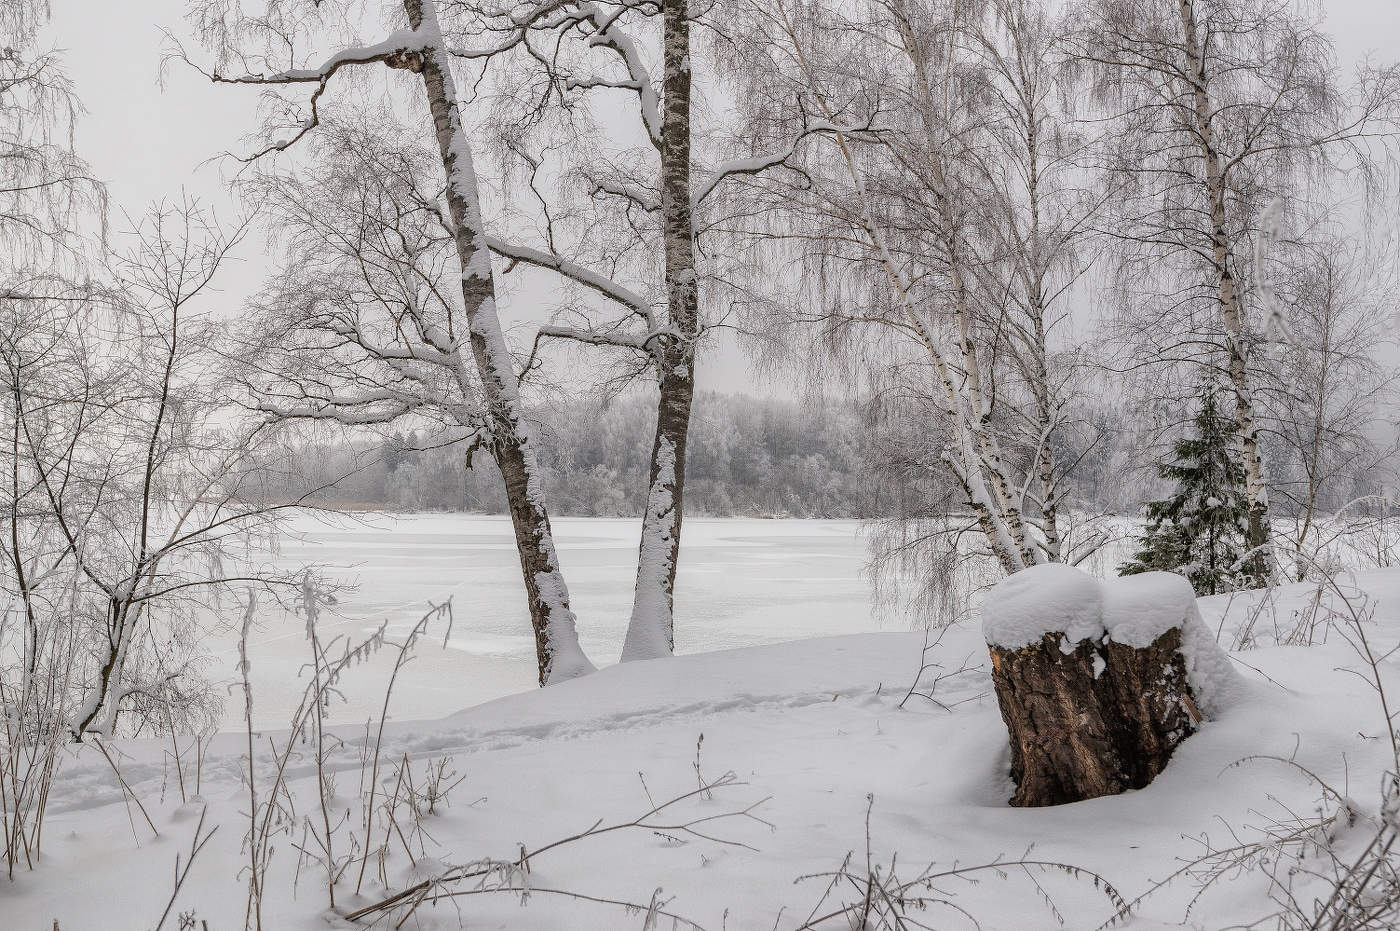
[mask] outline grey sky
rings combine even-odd
[[[188,69],[172,65],[162,88],[158,82],[164,29],[183,34],[185,0],[53,0],[53,20],[47,39],[66,52],[64,61],[88,110],[78,128],[78,148],[109,187],[115,205],[137,214],[150,200],[177,195],[182,187],[232,213],[234,209],[224,189],[222,176],[231,166],[208,160],[222,151],[242,151],[246,134],[255,128],[254,95],[249,89],[213,86]],[[1400,57],[1400,0],[1297,0],[1301,3],[1319,2],[1344,64],[1353,64],[1368,55],[1377,62]],[[704,386],[716,389],[787,393],[783,387],[755,380],[742,355],[731,343],[713,353],[701,375]],[[242,295],[256,286],[266,267],[259,241],[244,248],[243,265],[226,278],[223,300],[233,309]]]
[[[237,210],[225,189],[226,176],[238,167],[234,162],[210,159],[225,151],[246,151],[256,125],[256,89],[213,85],[186,66],[174,62],[167,68],[163,85],[159,82],[164,29],[183,37],[188,33],[183,17],[186,0],[126,0],[117,4],[95,0],[53,0],[53,18],[47,40],[64,51],[65,65],[87,109],[78,128],[78,149],[108,186],[114,206],[137,215],[153,199],[178,196],[182,187],[231,216]],[[754,376],[746,359],[730,339],[725,339],[702,361],[701,382],[706,389],[788,394],[787,390]],[[258,286],[268,265],[261,240],[251,239],[240,251],[240,266],[224,276],[219,301],[235,311],[242,297]],[[507,323],[538,319],[548,312],[549,287],[534,287],[501,307]]]

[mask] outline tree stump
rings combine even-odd
[[[1010,804],[1027,807],[1062,804],[1145,787],[1165,768],[1173,752],[1203,722],[1202,704],[1212,711],[1235,682],[1228,660],[1196,615],[1194,594],[1185,579],[1166,573],[1150,573],[1101,583],[1079,571],[1063,566],[1037,566],[1014,575],[991,591],[983,608],[984,629],[991,654],[994,687],[1010,737],[1013,779],[1018,786]],[[1203,703],[1197,691],[1208,693]]]

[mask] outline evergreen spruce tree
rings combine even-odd
[[[1133,558],[1119,567],[1120,576],[1156,570],[1176,571],[1187,577],[1198,595],[1208,595],[1249,586],[1248,567],[1240,564],[1246,551],[1245,536],[1249,509],[1244,493],[1244,471],[1237,458],[1234,421],[1219,410],[1213,386],[1202,387],[1193,435],[1179,440],[1173,446],[1173,461],[1158,466],[1160,475],[1177,483],[1170,498],[1149,503],[1146,509],[1148,527]]]

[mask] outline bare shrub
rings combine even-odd
[[[558,896],[617,907],[646,916],[644,927],[655,927],[656,920],[663,917],[681,926],[703,931],[697,923],[667,910],[659,888],[647,904],[594,896],[575,890],[540,887],[530,883],[531,861],[551,851],[612,833],[627,831],[645,831],[677,843],[697,841],[754,850],[747,842],[717,834],[717,828],[733,823],[750,822],[774,829],[757,811],[769,800],[765,798],[713,814],[683,814],[686,804],[711,799],[716,792],[745,786],[731,771],[660,803],[654,801],[643,777],[642,786],[649,808],[633,819],[607,823],[600,819],[586,829],[529,850],[522,844],[517,856],[502,858],[481,858],[460,863],[345,916],[351,921],[392,916],[401,927],[423,906],[454,902],[462,897],[504,893],[517,896],[524,902],[532,895]]]
[[[417,776],[406,754],[392,769],[386,781],[394,786],[380,797],[380,773],[385,726],[396,680],[432,621],[451,617],[451,601],[431,607],[398,645],[388,641],[387,622],[363,640],[323,639],[318,628],[322,610],[335,600],[329,589],[309,572],[303,575],[297,607],[306,622],[306,639],[311,652],[308,681],[290,719],[287,735],[281,745],[269,738],[266,753],[260,759],[252,719],[253,692],[249,676],[247,641],[255,611],[252,597],[245,611],[240,656],[246,738],[244,777],[248,792],[248,825],[244,838],[248,886],[246,927],[261,929],[267,877],[280,838],[296,851],[295,879],[299,882],[303,868],[314,868],[322,875],[329,908],[336,908],[336,887],[355,870],[355,893],[359,894],[368,862],[375,859],[383,882],[389,882],[384,865],[396,838],[411,862],[426,854],[428,837],[422,822],[447,804],[451,793],[463,780],[451,767],[451,758],[427,759]],[[345,755],[345,741],[328,728],[330,707],[343,697],[340,683],[347,672],[385,647],[399,650],[386,687],[373,740],[368,726],[359,758],[359,797],[347,798],[337,793],[335,754]],[[301,806],[291,785],[292,769],[309,755],[317,792],[314,804]]]
[[[859,858],[855,851],[848,852],[839,867],[831,871],[797,877],[797,882],[820,881],[826,884],[814,907],[795,931],[814,931],[825,928],[856,929],[863,931],[904,931],[915,928],[946,927],[945,921],[960,921],[971,927],[981,927],[972,912],[958,903],[956,885],[970,885],[987,876],[1005,880],[1017,875],[1028,881],[1057,922],[1063,926],[1066,921],[1040,879],[1053,873],[1092,884],[1123,915],[1130,908],[1114,886],[1098,873],[1065,863],[1032,859],[1029,850],[1021,859],[998,859],[978,865],[941,867],[935,862],[902,874],[897,852],[885,864],[875,860],[870,822],[875,797],[868,794],[865,818],[864,856]]]

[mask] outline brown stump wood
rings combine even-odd
[[[1048,632],[1039,643],[1016,651],[990,645],[994,687],[1011,740],[1012,776],[1018,788],[1010,804],[1021,807],[1038,807],[1078,801],[1145,787],[1164,769],[1176,747],[1196,729],[1201,719],[1187,677],[1181,646],[1182,629],[1174,626],[1145,648],[1134,648],[1103,639],[1083,639],[1068,653],[1062,649],[1064,633]]]

